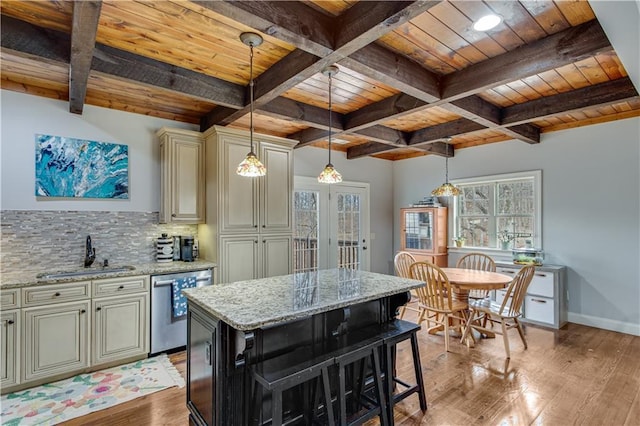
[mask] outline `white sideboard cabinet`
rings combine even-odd
[[[534,277],[528,288],[524,303],[522,321],[530,323],[558,329],[567,323],[566,270],[565,266],[548,265],[536,266]],[[496,272],[514,276],[522,266],[516,264],[496,262]],[[503,301],[506,290],[496,290],[494,294],[495,301],[499,303]]]

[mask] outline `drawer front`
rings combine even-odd
[[[508,275],[514,277],[518,273],[519,269],[514,268],[498,267],[496,269],[497,274],[498,273],[500,273]]]
[[[137,276],[133,277],[125,277],[109,279],[97,280],[93,281],[93,297],[97,297],[110,296],[133,293],[145,292],[149,292],[149,276]]]
[[[20,307],[20,290],[16,288],[17,289],[4,289],[0,290],[0,309],[4,310],[15,309]]]
[[[534,321],[554,325],[554,315],[555,309],[554,300],[552,299],[541,297],[527,295],[525,298],[525,318]]]
[[[529,287],[526,293],[533,295],[538,295],[547,297],[552,298],[554,297],[554,274],[550,272],[536,271]]]
[[[51,285],[22,288],[22,297],[23,307],[42,305],[53,303],[74,301],[90,298],[90,281],[82,281],[69,284]]]

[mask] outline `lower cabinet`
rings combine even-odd
[[[565,266],[543,265],[536,268],[535,274],[528,288],[523,305],[522,321],[555,328],[560,328],[566,323],[567,314],[565,276]],[[518,272],[521,266],[510,264],[503,264],[497,263],[497,272],[515,276]],[[507,290],[496,290],[494,297],[496,302],[501,303]]]
[[[0,315],[2,324],[1,333],[1,338],[0,367],[1,371],[0,378],[0,387],[12,386],[18,383],[19,365],[19,360],[20,354],[19,350],[20,344],[20,310],[3,311]]]
[[[292,235],[244,235],[240,236],[220,236],[220,273],[219,282],[224,283],[290,274],[292,270]]]
[[[2,290],[2,351],[0,355],[2,393],[10,392],[82,372],[99,369],[119,361],[146,357],[149,349],[150,326],[149,301],[149,276],[137,276],[110,279],[25,287],[21,289]]]
[[[90,300],[83,301],[55,304],[23,309],[23,326],[24,330],[23,351],[24,363],[22,371],[22,378],[23,382],[36,380],[86,368],[89,364],[89,343]]]

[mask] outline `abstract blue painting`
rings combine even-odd
[[[36,147],[35,160],[36,181],[35,195],[41,197],[64,197],[129,199],[128,145],[101,142],[41,134],[35,134]]]

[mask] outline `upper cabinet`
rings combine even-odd
[[[187,130],[162,128],[156,133],[160,140],[161,162],[161,190],[160,223],[174,223],[193,224],[204,223],[205,219],[204,152],[204,140],[201,133]]]
[[[447,208],[441,207],[416,207],[414,208],[403,208],[400,215],[401,245],[400,250],[411,252],[418,261],[427,261],[446,268],[448,259],[447,242]]]

